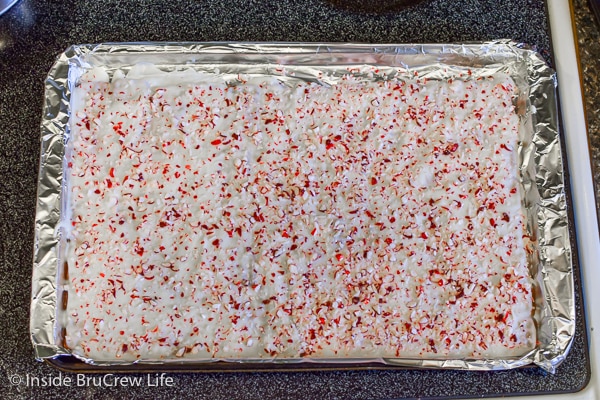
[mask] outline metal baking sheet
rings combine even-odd
[[[288,43],[274,44],[239,43],[166,43],[81,45],[72,47],[62,54],[52,69],[46,82],[46,108],[42,122],[42,142],[32,286],[31,335],[38,359],[53,359],[70,353],[61,343],[61,328],[58,316],[60,305],[57,289],[60,285],[62,270],[60,251],[63,182],[62,178],[65,144],[69,136],[70,96],[73,85],[82,71],[98,66],[107,70],[126,69],[140,63],[151,63],[168,72],[182,67],[221,73],[230,66],[244,63],[264,75],[278,75],[278,66],[296,67],[296,79],[318,81],[318,73],[356,65],[374,65],[394,71],[431,74],[448,67],[491,73],[498,72],[508,73],[526,96],[522,115],[523,123],[531,128],[531,141],[524,146],[521,152],[522,183],[526,190],[524,202],[530,216],[529,233],[538,239],[538,251],[530,266],[540,290],[536,300],[537,348],[522,358],[510,360],[426,360],[384,359],[373,365],[410,367],[482,370],[513,368],[533,363],[553,373],[567,354],[573,338],[575,321],[573,275],[558,123],[555,74],[536,53],[511,42],[491,42],[470,44],[412,45],[311,44]],[[338,364],[341,360],[319,360],[319,363],[302,363],[319,369]],[[212,364],[197,360],[189,360],[193,369]],[[92,360],[83,360],[99,366],[109,365],[125,367],[123,363],[96,363]],[[276,364],[298,369],[297,360],[287,364],[279,359]],[[148,366],[168,367],[169,359],[163,363],[149,363]],[[364,362],[363,367],[372,368],[372,364]],[[175,359],[174,363],[181,364],[183,360]]]

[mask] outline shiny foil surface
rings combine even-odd
[[[61,261],[61,222],[65,217],[63,168],[66,144],[69,140],[70,92],[84,71],[100,66],[110,74],[118,69],[125,71],[137,64],[150,63],[167,72],[190,68],[197,71],[226,76],[239,73],[249,73],[267,77],[277,76],[281,80],[303,80],[327,85],[333,83],[352,66],[377,66],[383,76],[407,76],[415,74],[428,79],[444,79],[444,71],[450,69],[472,73],[474,78],[500,73],[509,74],[520,91],[515,103],[521,124],[519,154],[520,182],[529,235],[536,239],[537,246],[530,260],[530,270],[534,279],[535,319],[537,330],[537,347],[522,358],[483,360],[459,359],[438,360],[428,359],[295,359],[274,361],[291,365],[303,361],[320,364],[347,362],[357,366],[369,362],[418,368],[438,368],[472,370],[503,370],[533,363],[553,373],[569,352],[575,329],[574,282],[559,125],[555,73],[538,54],[522,45],[506,41],[466,44],[426,44],[382,45],[327,43],[122,43],[72,46],[61,55],[52,68],[46,81],[45,107],[41,127],[41,155],[36,212],[30,331],[37,358],[41,360],[71,354],[63,345],[63,321],[65,317],[61,304],[62,287],[69,284]],[[216,359],[173,359],[146,362],[150,365],[167,367],[169,363],[190,363],[197,370]],[[123,361],[100,362],[77,357],[90,365],[123,366]],[[240,362],[274,362],[269,360],[243,360]],[[294,74],[282,75],[281,66]],[[364,75],[363,79],[379,79]]]

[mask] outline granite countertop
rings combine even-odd
[[[599,22],[592,13],[587,0],[573,0],[573,7],[575,19],[582,78],[584,97],[589,143],[592,161],[592,169],[594,180],[598,214],[600,219],[600,35]]]
[[[551,63],[550,44],[544,0],[507,0],[502,2],[505,9],[499,11],[496,0],[427,0],[410,9],[395,9],[382,12],[355,12],[338,7],[342,0],[148,0],[142,1],[20,0],[15,7],[0,17],[0,219],[0,397],[20,399],[116,398],[274,399],[279,398],[366,399],[454,396],[489,396],[494,394],[572,391],[582,388],[589,378],[584,334],[579,334],[568,357],[554,376],[537,368],[492,372],[387,370],[383,371],[346,371],[283,373],[235,373],[140,375],[142,382],[120,381],[96,375],[85,377],[62,372],[35,360],[29,337],[29,308],[39,148],[39,125],[42,113],[44,80],[56,57],[70,45],[82,43],[141,41],[319,41],[392,43],[481,41],[507,38],[532,45]],[[600,81],[596,72],[600,70],[600,34],[585,0],[574,0],[580,47],[596,182],[600,182]],[[577,315],[582,316],[581,298],[577,298]],[[579,318],[578,332],[586,332]]]

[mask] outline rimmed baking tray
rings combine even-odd
[[[331,44],[182,43],[114,44],[73,46],[60,57],[47,80],[47,106],[42,128],[42,156],[40,173],[38,211],[36,221],[36,255],[34,263],[31,331],[38,358],[43,359],[62,369],[74,371],[111,371],[136,372],[152,370],[185,371],[256,371],[328,369],[448,368],[484,370],[512,368],[534,363],[553,372],[568,352],[574,332],[574,293],[568,218],[565,197],[554,73],[534,52],[508,42],[459,45],[379,45]],[[539,346],[525,357],[515,360],[395,360],[388,362],[339,363],[334,360],[294,362],[222,362],[199,362],[174,360],[131,364],[117,363],[106,365],[99,363],[87,364],[75,359],[61,344],[61,329],[56,317],[59,301],[56,288],[62,274],[59,249],[60,235],[62,172],[65,142],[68,138],[68,124],[70,113],[70,91],[80,71],[99,66],[114,68],[129,68],[137,63],[152,63],[168,70],[179,65],[189,67],[242,61],[271,75],[278,65],[305,65],[311,68],[359,65],[374,65],[407,71],[451,66],[485,71],[506,70],[522,83],[529,105],[525,114],[534,131],[530,150],[536,161],[535,174],[524,179],[535,188],[526,201],[537,219],[531,228],[541,243],[539,268],[535,267],[541,293],[537,314]],[[307,79],[315,79],[309,73]]]

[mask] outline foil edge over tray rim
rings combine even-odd
[[[257,56],[301,54],[364,54],[444,56],[452,55],[463,56],[468,60],[475,57],[512,57],[526,64],[529,89],[527,118],[534,128],[533,147],[535,164],[545,167],[529,178],[536,183],[535,193],[543,192],[542,198],[531,206],[537,210],[537,229],[540,253],[557,255],[537,262],[537,280],[543,294],[544,309],[536,311],[537,336],[543,335],[547,340],[544,346],[536,348],[520,358],[486,360],[369,358],[358,361],[364,363],[376,361],[389,365],[430,368],[473,370],[499,370],[515,368],[533,363],[552,373],[564,359],[572,344],[575,328],[574,285],[572,260],[561,148],[559,137],[556,92],[556,74],[535,51],[508,40],[455,44],[384,44],[279,42],[275,43],[239,42],[108,43],[73,45],[60,55],[50,71],[45,83],[45,104],[41,127],[41,151],[36,212],[30,329],[31,338],[38,361],[72,354],[57,342],[58,263],[59,229],[63,182],[62,175],[65,136],[68,129],[70,94],[70,77],[74,67],[89,67],[85,57],[136,53],[165,54],[226,54],[234,57],[253,55]],[[143,360],[142,365],[167,365],[174,362],[196,364],[200,370],[202,365],[217,361],[269,363],[273,360],[183,359]],[[276,359],[277,363],[295,364],[304,361],[317,364],[332,362],[354,364],[356,359],[330,359],[284,360]],[[100,362],[73,355],[82,361],[97,366],[133,365],[139,362]],[[559,284],[567,284],[560,294],[569,295],[566,299],[555,295]],[[553,240],[546,241],[546,234],[542,235],[549,228]],[[552,274],[559,272],[560,282],[553,281]]]

